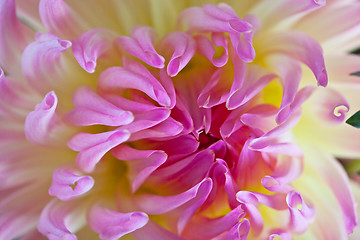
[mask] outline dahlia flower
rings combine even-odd
[[[360,157],[360,131],[344,122],[360,108],[360,79],[355,73],[360,70],[360,57],[348,54],[360,46],[360,2],[356,0],[233,0],[216,1],[138,0],[99,1],[30,0],[0,0],[0,176],[0,240],[76,239],[203,240],[270,239],[357,239],[359,233],[356,204],[360,198],[359,177],[354,170]]]

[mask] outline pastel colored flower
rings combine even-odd
[[[174,240],[297,239],[357,239],[359,231],[356,204],[360,191],[354,171],[347,173],[337,159],[349,164],[355,159],[360,159],[360,132],[344,122],[360,108],[360,77],[351,74],[360,70],[360,57],[348,53],[360,47],[360,2],[356,0],[243,0],[214,1],[126,0],[120,1],[0,0],[0,181],[0,239],[107,239]]]

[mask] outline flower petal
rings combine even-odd
[[[125,235],[143,227],[148,223],[149,219],[146,213],[141,212],[137,212],[123,213],[100,207],[101,206],[93,206],[90,211],[87,218],[89,226],[96,232],[99,233],[99,238],[106,240],[115,240],[120,238]]]
[[[76,108],[67,113],[66,120],[72,124],[78,126],[84,126],[100,124],[110,126],[116,126],[125,125],[130,123],[134,120],[134,116],[131,112],[120,109],[108,102],[95,93],[88,87],[84,87],[79,89],[74,93],[73,98],[73,102]]]
[[[129,168],[128,173],[129,179],[132,183],[132,193],[136,192],[138,189],[144,182],[148,177],[151,174],[164,163],[167,159],[167,155],[163,151],[155,150],[137,150],[126,145],[120,145],[111,151],[114,156],[120,160],[127,161],[128,167]]]
[[[61,59],[61,53],[69,49],[72,45],[70,41],[64,40],[59,38],[52,34],[47,33],[45,34],[37,34],[37,40],[28,45],[25,49],[22,56],[22,67],[23,73],[27,80],[29,81],[30,85],[41,93],[47,92],[51,87],[51,76],[56,75],[59,68]]]
[[[72,169],[64,168],[59,167],[53,173],[53,181],[51,186],[49,189],[49,193],[51,196],[55,196],[64,201],[72,200],[72,199],[89,191],[93,187],[94,183],[94,179],[90,176],[82,176],[76,171]]]
[[[98,134],[94,134],[80,133],[76,135],[68,141],[68,146],[72,149],[80,152],[76,158],[76,163],[78,167],[82,170],[86,172],[92,172],[96,165],[107,152],[113,148],[129,139],[130,135],[128,131],[123,130],[115,131],[106,132]]]
[[[172,32],[165,37],[162,43],[163,48],[169,47],[173,50],[171,58],[167,66],[167,72],[170,77],[174,77],[186,66],[193,56],[195,54],[196,46],[195,42],[192,37],[188,34],[181,32]]]
[[[115,41],[120,47],[130,54],[140,59],[149,65],[158,68],[164,68],[165,64],[164,65],[165,60],[162,56],[157,53],[153,45],[153,40],[155,36],[155,32],[152,28],[143,26],[141,27],[136,27],[132,29],[131,33],[131,37],[124,36],[118,37]]]
[[[103,55],[107,51],[112,47],[112,42],[113,34],[105,29],[94,29],[84,33],[79,36],[76,40],[72,41],[72,50],[76,59],[82,68],[86,71],[90,73],[95,72],[96,64],[97,59]]]
[[[61,37],[68,38],[76,38],[82,31],[86,29],[86,25],[82,19],[62,0],[40,0],[39,9],[39,13],[42,21],[48,31],[56,34]]]

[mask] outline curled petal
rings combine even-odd
[[[111,41],[112,37],[112,33],[104,29],[95,29],[84,33],[79,36],[76,40],[72,41],[72,48],[74,56],[82,68],[86,71],[90,73],[95,72],[96,64],[97,59],[103,55],[107,51],[113,46]]]
[[[228,50],[228,46],[227,48],[228,41],[224,34],[220,33],[213,33],[211,34],[212,38],[212,42],[207,38],[204,36],[200,35],[195,37],[199,53],[203,55],[211,61],[214,66],[218,67],[222,67],[227,63],[229,55]],[[221,55],[215,57],[216,52],[220,50],[215,49],[214,45],[219,48],[223,51]]]
[[[28,45],[25,49],[22,56],[22,69],[24,75],[32,86],[37,90],[43,93],[49,89],[49,82],[51,77],[56,71],[61,62],[61,53],[69,49],[72,45],[70,41],[64,40],[59,38],[52,34],[47,33],[47,34],[37,34],[37,40]]]
[[[276,117],[277,124],[281,124],[287,120],[295,111],[301,107],[302,103],[304,103],[312,94],[315,90],[315,87],[311,86],[307,86],[307,87],[302,88],[295,96],[293,100],[290,104],[280,107],[280,109]]]
[[[117,38],[115,41],[120,47],[130,54],[140,59],[151,66],[158,68],[162,68],[166,65],[164,63],[166,59],[157,53],[153,45],[153,41],[155,33],[153,29],[149,27],[141,26],[143,27],[136,27],[132,29],[131,33],[131,37],[122,36]]]
[[[341,93],[336,90],[329,87],[325,89],[320,89],[313,94],[313,98],[311,100],[312,105],[307,106],[306,110],[308,110],[320,117],[325,123],[330,124],[340,124],[345,121],[346,113],[350,110],[350,105],[345,97]]]
[[[131,112],[120,109],[115,106],[102,98],[92,91],[90,88],[85,87],[79,89],[74,93],[73,98],[73,102],[76,108],[72,110],[66,115],[66,120],[72,124],[78,126],[85,126],[99,124],[110,126],[116,126],[125,125],[130,123],[134,120],[134,116]]]
[[[149,220],[149,222],[143,227],[132,233],[133,236],[138,239],[147,240],[160,240],[158,239],[165,240],[185,240],[185,239],[171,232],[160,226],[156,223],[153,221]]]
[[[98,233],[100,238],[106,240],[115,240],[120,238],[125,235],[143,227],[148,223],[149,219],[148,215],[142,212],[136,212],[124,213],[118,212],[108,209],[103,208],[99,206],[95,206],[91,208],[87,218],[89,226],[96,232]]]
[[[169,47],[174,49],[170,60],[167,67],[167,72],[169,76],[174,77],[186,66],[193,56],[196,50],[196,45],[194,40],[189,34],[181,32],[173,32],[166,36],[162,43],[163,47]]]
[[[35,144],[43,145],[48,143],[51,138],[51,132],[54,128],[58,122],[55,111],[57,106],[58,101],[57,97],[53,91],[47,94],[44,98],[42,102],[35,107],[35,111],[29,113],[25,121],[25,134],[27,139],[31,142]]]
[[[85,24],[73,10],[62,0],[41,0],[39,6],[39,13],[42,21],[48,31],[56,34],[63,37],[70,38],[75,38],[86,28]]]
[[[171,101],[169,96],[164,88],[158,81],[145,67],[137,63],[133,62],[129,63],[128,68],[118,67],[113,67],[109,68],[102,73],[99,78],[99,84],[101,89],[111,91],[127,89],[135,89],[141,91],[145,93],[151,98],[159,103],[160,105],[168,107],[171,106]]]
[[[132,193],[136,192],[138,189],[144,182],[148,177],[151,174],[160,166],[167,160],[167,154],[162,151],[156,150],[142,150],[144,151],[134,149],[125,145],[121,145],[112,150],[113,155],[120,160],[127,162],[129,168],[128,173],[129,178],[132,183]]]
[[[137,197],[136,201],[140,208],[149,214],[156,215],[165,213],[177,208],[194,199],[199,198],[205,200],[210,191],[212,187],[212,183],[211,179],[204,179],[203,181],[197,184],[193,187],[186,191],[177,195],[167,196],[163,196],[148,194],[143,194]]]
[[[232,110],[244,104],[254,97],[257,94],[267,85],[274,79],[277,77],[275,74],[269,74],[264,76],[263,76],[254,83],[253,84],[248,86],[244,86],[238,90],[233,92],[227,100],[226,105],[229,110]]]
[[[287,208],[285,201],[285,195],[281,194],[267,195],[261,193],[245,191],[239,191],[236,195],[237,200],[242,203],[255,205],[262,204],[263,204],[274,209],[281,210],[283,210]]]
[[[279,238],[279,237],[283,240],[291,240],[292,238],[291,234],[288,232],[281,230],[275,230],[271,232],[271,235],[270,235],[268,240],[275,240]]]
[[[216,6],[216,5],[207,4],[202,7],[192,7],[188,8],[181,13],[179,17],[179,24],[183,25],[187,29],[193,31],[218,32],[241,33],[249,32],[252,30],[252,26],[249,23],[238,18],[236,14],[232,8],[226,4],[223,3]]]
[[[214,240],[246,240],[248,236],[250,229],[250,223],[248,219],[244,218],[244,219],[233,227],[226,233],[218,237],[214,238]]]
[[[287,193],[293,190],[293,188],[287,184],[296,179],[301,175],[303,168],[303,158],[289,157],[284,156],[282,157],[278,157],[274,172],[271,176],[266,176],[261,179],[261,182],[264,187],[270,191],[280,193]]]
[[[290,213],[290,218],[289,227],[293,232],[298,234],[302,233],[306,231],[308,227],[308,224],[314,220],[315,214],[315,208],[312,207],[307,205],[301,196],[298,192],[291,192],[286,196],[286,200]]]
[[[327,87],[328,79],[327,72],[325,66],[322,48],[318,42],[305,33],[293,31],[288,31],[284,32],[273,34],[267,38],[267,43],[261,49],[262,51],[267,52],[271,52],[275,51],[284,53],[291,57],[296,59],[306,64],[311,70],[315,76],[319,86]]]
[[[51,186],[49,189],[49,195],[58,197],[61,200],[66,201],[70,200],[89,191],[93,187],[94,183],[94,179],[89,176],[82,176],[72,169],[58,168],[53,173],[53,181]]]
[[[105,132],[98,134],[94,134],[80,133],[76,135],[71,139],[69,140],[68,145],[70,148],[76,151],[80,151],[76,158],[76,163],[78,167],[82,170],[86,172],[92,172],[96,165],[107,152],[113,148],[129,139],[130,134],[127,130],[122,130],[116,131]]]
[[[40,233],[44,235],[49,239],[57,239],[76,240],[77,238],[69,229],[71,223],[66,221],[71,218],[70,213],[74,210],[74,206],[69,204],[60,202],[55,199],[48,204],[43,210],[40,216],[39,221],[37,227]]]
[[[184,231],[184,236],[188,239],[211,239],[231,229],[239,222],[239,220],[245,216],[244,210],[239,206],[234,209],[224,216],[217,218],[212,219],[210,218],[195,218],[187,226]]]

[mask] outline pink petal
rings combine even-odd
[[[135,141],[141,139],[149,138],[150,139],[163,138],[176,136],[182,132],[184,128],[181,123],[177,121],[170,117],[165,120],[151,128],[145,129],[136,133],[132,134],[130,138],[130,141]]]
[[[92,172],[96,165],[107,152],[113,148],[129,139],[130,135],[129,131],[118,131],[114,131],[106,132],[98,134],[94,134],[80,133],[76,135],[71,139],[69,140],[68,145],[70,148],[76,151],[80,151],[76,158],[76,163],[78,167],[82,170],[86,172]]]
[[[244,191],[239,191],[236,195],[237,200],[241,203],[248,204],[256,205],[263,204],[271,208],[278,210],[282,210],[287,209],[287,207],[285,201],[285,195],[283,194],[279,194],[267,195],[260,193],[256,192]]]
[[[278,193],[287,193],[293,190],[293,188],[287,184],[296,179],[301,175],[303,168],[303,158],[289,157],[284,156],[278,158],[273,174],[270,176],[266,176],[261,179],[261,182],[264,187],[270,191]]]
[[[211,239],[223,233],[228,230],[232,229],[238,223],[239,219],[243,218],[246,215],[239,205],[238,207],[228,213],[224,216],[212,219],[212,218],[199,217],[195,217],[188,225],[185,229],[183,235],[187,239],[191,240],[200,239]]]
[[[260,51],[269,52],[281,52],[306,64],[314,74],[319,85],[325,87],[328,82],[328,78],[325,66],[322,48],[318,42],[308,35],[304,33],[300,32],[292,31],[288,31],[284,32],[280,32],[267,37],[267,44]]]
[[[118,212],[108,209],[103,208],[99,206],[94,206],[90,211],[87,218],[89,226],[96,232],[99,233],[99,238],[106,240],[114,240],[118,239],[127,234],[135,231],[145,226],[149,222],[149,217],[145,213],[141,212],[136,212],[124,213]]]
[[[94,29],[80,35],[76,40],[72,41],[72,48],[74,56],[82,68],[87,72],[91,73],[95,72],[96,64],[97,59],[103,55],[107,51],[112,47],[112,41],[113,35],[111,32],[104,29]]]
[[[79,89],[74,93],[73,98],[73,102],[76,108],[72,110],[66,115],[66,120],[72,124],[78,126],[84,126],[100,124],[110,126],[116,126],[125,125],[130,123],[135,119],[132,113],[118,108],[102,98],[87,87],[84,87]]]
[[[69,223],[65,221],[70,217],[70,213],[74,210],[74,206],[69,204],[60,202],[57,200],[53,200],[44,208],[40,216],[39,221],[37,227],[40,233],[44,235],[49,239],[57,239],[76,240],[77,238],[69,229]]]
[[[170,48],[172,51],[172,55],[167,67],[167,72],[170,77],[174,77],[186,66],[193,56],[196,50],[196,46],[195,42],[192,37],[188,34],[181,32],[172,32],[165,37],[162,43],[163,48]]]
[[[140,59],[151,66],[158,68],[163,68],[165,60],[162,56],[157,53],[153,45],[153,41],[155,33],[153,29],[149,27],[141,26],[143,27],[136,27],[132,29],[131,33],[131,37],[123,36],[117,38],[116,43],[123,49],[130,54]]]
[[[48,144],[48,143],[51,138],[51,132],[58,123],[58,119],[57,119],[55,111],[57,106],[58,101],[57,97],[53,91],[48,93],[40,104],[37,104],[34,111],[29,113],[25,121],[25,134],[27,139],[31,142],[35,144],[44,145]]]
[[[323,123],[328,124],[335,125],[343,123],[345,121],[346,115],[350,108],[350,105],[344,95],[337,91],[338,90],[328,87],[324,89],[319,89],[315,92],[310,100],[312,104],[306,106],[306,110],[319,117]]]
[[[170,78],[164,69],[160,70],[160,81],[166,91],[169,96],[171,104],[170,103],[169,109],[173,109],[176,103],[176,94],[172,79]]]
[[[94,183],[94,179],[90,176],[82,176],[76,171],[72,169],[62,168],[57,168],[53,173],[53,181],[51,186],[49,189],[49,193],[51,196],[55,196],[64,201],[72,200],[72,199],[89,191],[93,187]]]
[[[58,66],[61,66],[61,53],[69,49],[72,45],[70,41],[64,40],[59,38],[54,35],[46,33],[48,34],[38,34],[36,41],[28,45],[25,49],[22,56],[22,67],[23,73],[26,78],[29,82],[31,86],[40,92],[43,93],[47,92],[51,86],[51,82],[49,82],[51,78],[54,74],[57,74]]]
[[[158,168],[167,160],[167,155],[163,151],[155,150],[137,150],[132,148],[125,145],[121,145],[112,150],[112,154],[118,159],[123,161],[127,161],[128,168],[128,173],[129,179],[132,184],[132,193],[136,192],[138,189],[145,181],[148,177],[150,175]]]
[[[299,20],[293,27],[294,29],[305,32],[314,37],[317,41],[322,43],[323,46],[327,51],[343,53],[348,52],[358,47],[358,41],[356,44],[356,39],[359,39],[360,31],[359,25],[360,21],[360,17],[358,13],[360,10],[360,4],[356,1],[349,1],[341,2],[341,4],[332,4],[328,2],[327,6],[307,15]],[[326,32],[322,30],[326,28]],[[318,24],[313,24],[315,22]]]
[[[19,57],[25,47],[32,39],[33,34],[31,30],[17,18],[15,4],[15,0],[5,0],[0,2],[0,53],[1,51],[0,60],[0,66],[5,69],[8,73],[15,74],[18,70],[20,66],[18,65],[19,61]]]
[[[136,201],[140,208],[149,214],[154,215],[162,214],[170,211],[177,208],[194,199],[198,199],[199,198],[205,200],[211,189],[212,185],[212,181],[209,179],[205,179],[186,191],[177,195],[167,196],[163,196],[148,194],[142,194],[137,197]],[[184,211],[183,214],[187,214]]]
[[[222,67],[227,63],[229,55],[228,50],[228,46],[227,48],[228,41],[224,34],[220,33],[212,33],[211,36],[212,42],[207,38],[204,36],[200,35],[195,37],[198,49],[198,52],[203,55],[211,61],[214,66],[218,67]],[[223,48],[223,53],[219,56],[215,57],[216,50],[214,46],[214,45],[219,48]]]
[[[277,77],[277,76],[273,74],[269,74],[264,76],[263,76],[254,83],[251,85],[245,87],[245,86],[234,92],[230,96],[227,100],[226,105],[229,110],[232,110],[244,104],[251,99],[257,94],[275,78]]]
[[[286,198],[286,201],[288,205],[290,213],[290,217],[289,228],[295,233],[299,234],[303,233],[307,230],[308,226],[308,224],[312,222],[314,220],[315,214],[315,209],[312,207],[307,205],[301,196],[298,192],[289,192]]]
[[[141,91],[145,93],[154,100],[158,102],[160,105],[169,107],[171,103],[169,96],[164,88],[158,81],[145,67],[138,63],[129,61],[129,63],[126,68],[120,67],[112,67],[107,69],[100,75],[99,80],[99,85],[101,89],[111,91],[127,89],[135,89]]]
[[[130,235],[134,236],[136,239],[147,240],[160,240],[158,239],[165,240],[185,240],[185,239],[171,232],[160,226],[156,223],[153,221],[149,220],[149,222],[143,227],[135,231]]]
[[[184,26],[188,29],[192,31],[220,32],[239,33],[243,33],[252,31],[252,26],[248,23],[242,20],[236,16],[235,12],[231,9],[231,7],[223,3],[218,5],[213,5],[207,4],[202,7],[204,8],[196,7],[192,7],[188,8],[181,13],[179,17],[179,23]],[[230,8],[233,12],[229,12],[227,8]]]
[[[80,33],[86,29],[86,25],[80,17],[62,0],[41,0],[39,6],[39,13],[42,21],[46,28],[49,32],[54,33],[61,37],[70,38],[76,38]]]
[[[237,224],[231,229],[226,233],[218,237],[214,238],[214,240],[246,240],[248,236],[250,229],[250,222],[245,217],[242,221]]]

